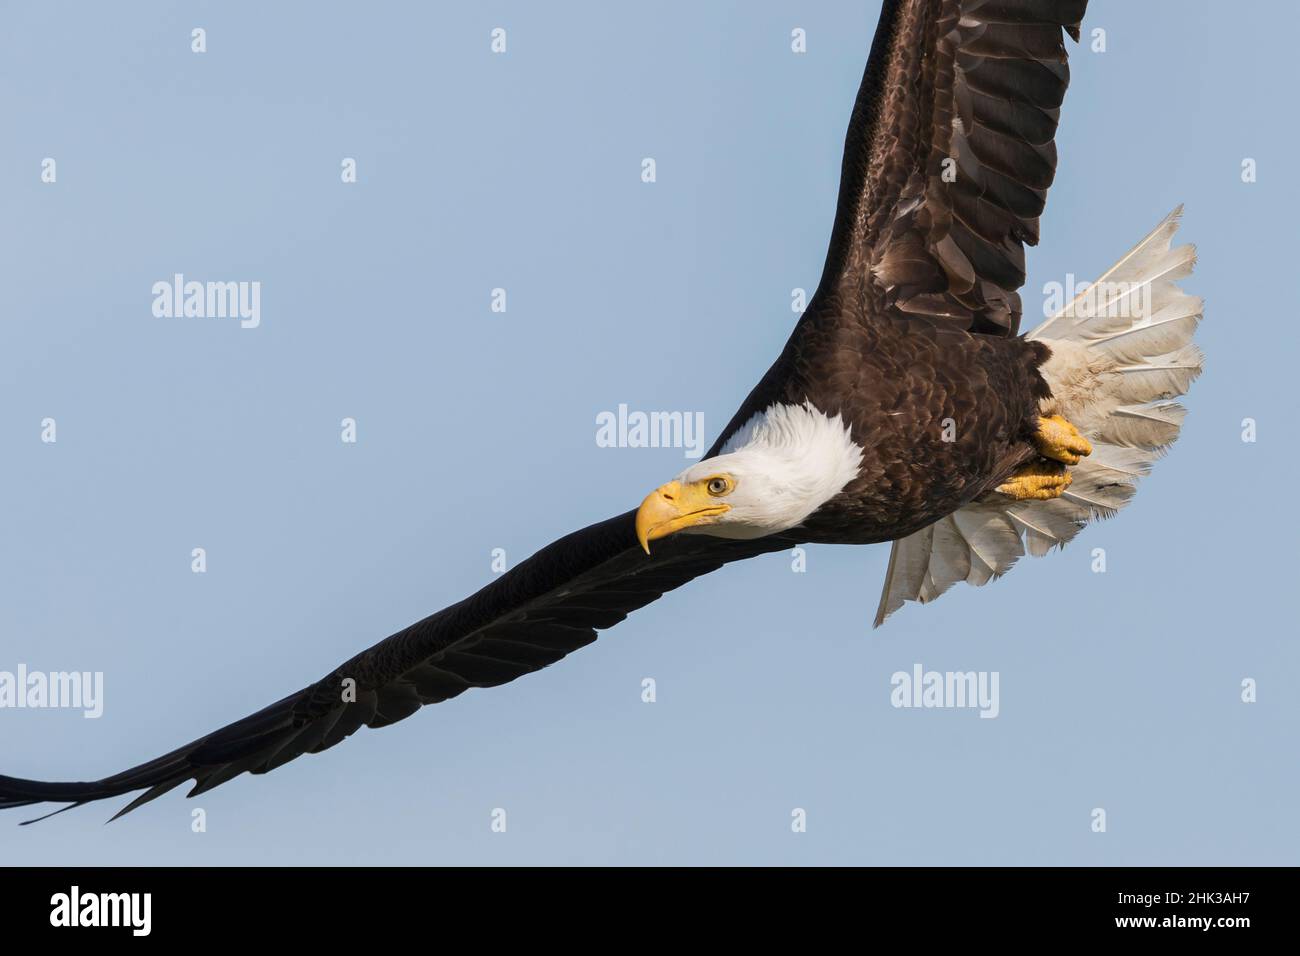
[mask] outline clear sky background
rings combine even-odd
[[[104,671],[105,713],[96,721],[70,710],[0,710],[0,773],[48,779],[96,779],[158,755],[316,680],[359,649],[489,582],[494,547],[514,563],[565,532],[628,509],[687,464],[681,450],[597,448],[595,415],[619,407],[703,412],[711,440],[779,350],[793,323],[791,289],[817,285],[832,220],[844,131],[878,16],[878,1],[814,3],[377,3],[328,9],[309,3],[4,4],[0,46],[0,298],[0,669]],[[1048,282],[1094,278],[1181,201],[1201,262],[1186,288],[1205,297],[1207,372],[1193,388],[1184,436],[1123,514],[982,590],[963,586],[870,630],[889,549],[810,548],[804,574],[782,553],[726,568],[648,607],[555,667],[494,690],[476,691],[263,777],[243,777],[191,802],[178,791],[106,828],[116,800],[19,829],[25,810],[0,813],[0,862],[53,864],[424,863],[1294,864],[1300,861],[1294,480],[1296,138],[1291,3],[1093,0],[1058,136],[1060,163],[1025,292],[1027,329]],[[261,281],[261,326],[153,317],[151,285],[178,272],[195,279]],[[925,669],[999,671],[1001,716],[890,707],[891,673]],[[357,419],[359,442],[340,442],[340,419]],[[508,53],[492,55],[489,32],[506,28]],[[359,183],[340,182],[343,158],[357,159]],[[191,53],[191,28],[207,29],[207,53]],[[790,52],[792,28],[807,30],[807,54]],[[1107,52],[1090,52],[1088,31],[1105,28]],[[57,419],[57,444],[39,440],[43,418]],[[57,160],[57,183],[39,181],[43,158]],[[190,572],[194,547],[207,549],[207,573]],[[505,314],[489,310],[494,287],[508,290]],[[642,158],[657,160],[657,183],[641,182]],[[1241,441],[1243,418],[1258,420],[1258,442]],[[1243,679],[1258,681],[1258,703],[1241,702]],[[1258,182],[1241,182],[1244,157],[1258,161]],[[507,833],[490,831],[493,808],[507,810]],[[207,811],[207,832],[190,832],[194,806]],[[1108,572],[1092,573],[1092,548],[1105,548]],[[792,809],[807,811],[807,833],[791,832]],[[1093,808],[1106,809],[1107,833],[1091,831]],[[657,681],[657,703],[640,700],[645,677]]]

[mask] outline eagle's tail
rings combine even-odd
[[[1011,499],[993,492],[931,526],[894,543],[887,576],[875,622],[877,626],[907,600],[930,602],[960,579],[979,586],[1007,571],[1026,550],[1037,557],[1065,544],[1090,520],[1112,516],[1134,496],[1136,483],[1177,438],[1186,409],[1175,401],[1201,372],[1202,354],[1191,341],[1202,315],[1202,299],[1184,293],[1175,282],[1190,275],[1196,258],[1193,245],[1170,247],[1182,210],[1181,205],[1091,286],[1025,338],[1047,343],[1053,354],[1041,369],[1054,394],[1043,403],[1043,415],[1061,414],[1092,443],[1093,453],[1071,469],[1072,482],[1061,497],[1046,501]]]
[[[1176,402],[1202,370],[1202,354],[1191,341],[1202,316],[1202,299],[1183,292],[1175,282],[1191,274],[1196,257],[1193,245],[1170,246],[1182,212],[1181,205],[1119,262],[1057,314],[1025,337],[1049,344],[1054,354],[1041,369],[1053,392],[1042,413],[1063,415],[1094,443],[1093,454],[1073,470],[1073,482],[1066,495],[1083,499],[1098,515],[1109,516],[1125,504],[1133,492],[1133,484],[1176,439],[1186,410]]]

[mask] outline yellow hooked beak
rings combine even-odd
[[[669,535],[688,527],[713,523],[713,519],[730,510],[730,506],[721,502],[707,491],[707,480],[684,485],[677,481],[672,481],[660,487],[645,498],[637,512],[635,526],[638,540],[646,553],[650,553],[649,542]]]

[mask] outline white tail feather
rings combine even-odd
[[[1191,342],[1202,315],[1202,299],[1184,293],[1175,282],[1190,275],[1196,259],[1193,246],[1170,247],[1182,212],[1180,205],[1115,265],[1056,314],[1025,337],[1050,345],[1053,355],[1041,369],[1054,394],[1042,406],[1043,415],[1060,414],[1077,426],[1093,445],[1093,453],[1071,469],[1072,484],[1060,498],[1047,501],[1017,501],[993,492],[909,537],[894,542],[875,626],[908,601],[931,602],[959,580],[979,586],[1007,572],[1025,551],[1038,557],[1068,542],[1091,520],[1112,516],[1132,498],[1138,482],[1178,436],[1186,410],[1173,399],[1185,393],[1202,368],[1202,354]]]

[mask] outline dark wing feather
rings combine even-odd
[[[673,589],[730,562],[793,546],[797,541],[779,535],[746,542],[683,534],[658,542],[651,557],[636,547],[633,511],[561,538],[468,598],[410,626],[362,652],[319,681],[243,719],[147,763],[96,782],[54,783],[0,776],[0,809],[46,803],[80,804],[144,790],[119,816],[191,779],[196,782],[189,795],[200,794],[243,773],[265,773],[305,753],[317,753],[342,741],[363,726],[382,727],[405,718],[424,705],[450,699],[470,688],[496,686],[542,668],[595,640],[596,634]],[[354,687],[353,698],[345,701],[345,687]]]
[[[1038,219],[1056,168],[1054,137],[1069,74],[1062,30],[1076,38],[1087,0],[886,0],[846,139],[839,199],[825,271],[808,313],[829,307],[838,312],[851,305],[861,314],[921,315],[944,320],[973,332],[1015,335],[1022,309],[1017,291],[1025,279],[1024,246],[1038,241]]]

